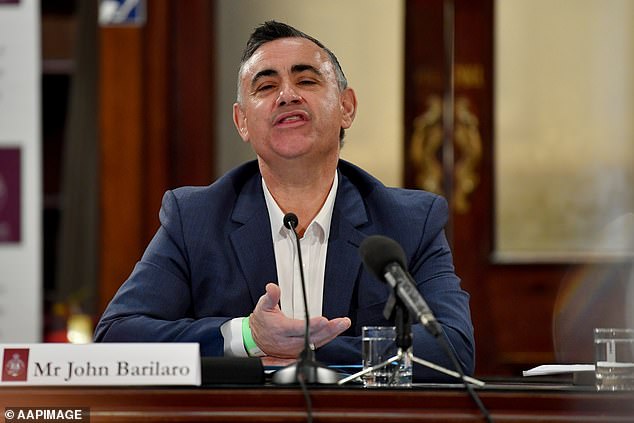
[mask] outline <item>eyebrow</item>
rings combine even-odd
[[[318,76],[322,76],[322,73],[315,67],[311,65],[305,64],[296,64],[291,67],[291,73],[295,74],[300,73],[307,71],[313,73]],[[251,82],[251,88],[255,85],[260,78],[271,76],[275,76],[279,74],[277,70],[271,69],[265,69],[255,74]]]
[[[322,74],[317,68],[311,65],[305,64],[298,64],[292,66],[291,71],[293,73],[300,73],[306,71],[312,72],[318,76],[321,76]]]

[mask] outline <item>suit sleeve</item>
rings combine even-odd
[[[224,342],[219,327],[230,318],[206,317],[197,319],[193,317],[189,257],[183,233],[180,211],[174,194],[169,190],[164,196],[160,213],[160,227],[128,279],[120,288],[106,309],[96,328],[94,338],[96,342],[199,342],[202,355],[222,355]]]
[[[410,260],[409,268],[421,294],[428,304],[442,327],[451,347],[456,355],[466,374],[474,374],[475,354],[473,330],[470,313],[468,293],[460,288],[460,280],[455,274],[452,255],[443,230],[449,214],[446,200],[438,196],[433,203],[426,221],[419,249]],[[421,324],[413,325],[414,341],[414,354],[422,358],[451,369],[454,367],[446,353],[437,341]],[[426,369],[419,369],[420,372],[434,376],[439,373]]]
[[[422,234],[418,240],[406,248],[409,269],[423,297],[435,315],[466,374],[472,374],[474,370],[474,340],[467,293],[461,289],[459,279],[455,274],[451,252],[444,233],[444,228],[448,215],[447,202],[441,197],[436,197],[432,203],[424,222]],[[340,336],[317,351],[317,358],[325,363],[350,364],[361,363],[361,336]],[[414,355],[450,369],[455,368],[445,351],[434,337],[419,323],[412,326]],[[436,371],[414,364],[414,378],[418,381],[452,381],[450,377]]]

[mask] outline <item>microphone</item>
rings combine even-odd
[[[293,213],[292,212],[284,215],[283,220],[283,225],[287,228],[291,230],[295,233],[297,227],[299,222],[297,216]]]
[[[299,222],[297,217],[294,213],[290,212],[284,215],[283,222],[284,226],[292,231],[295,237],[297,245],[298,256],[300,275],[303,302],[305,314],[305,332],[304,339],[305,343],[304,352],[302,355],[305,359],[308,354],[312,355],[313,349],[309,340],[310,333],[309,332],[309,312],[308,308],[304,274],[303,269],[303,264],[299,237],[296,231]]]
[[[337,372],[316,361],[314,357],[314,346],[310,344],[310,334],[309,315],[301,250],[300,239],[296,231],[299,222],[297,217],[294,213],[290,212],[284,215],[283,222],[284,226],[293,232],[296,241],[301,283],[302,293],[305,315],[304,349],[298,358],[298,362],[275,372],[272,377],[272,382],[278,384],[310,383],[329,384],[336,384],[339,379]]]
[[[491,421],[489,413],[469,382],[484,386],[483,382],[464,375],[464,371],[440,325],[429,307],[418,290],[412,277],[406,270],[406,257],[402,247],[395,241],[385,236],[375,235],[365,238],[359,248],[363,263],[378,279],[390,285],[398,297],[405,305],[416,320],[421,322],[426,329],[432,334],[441,345],[450,359],[456,371],[452,373],[447,373],[447,369],[437,366],[432,366],[428,362],[412,356],[413,361],[461,379],[470,395],[487,421]]]
[[[441,333],[441,328],[431,310],[420,293],[411,275],[406,270],[406,256],[401,246],[395,241],[385,236],[373,235],[364,239],[359,248],[363,263],[377,278],[391,286],[396,294],[405,305],[416,321],[420,321],[423,325],[434,337],[438,337]]]

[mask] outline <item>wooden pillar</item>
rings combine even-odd
[[[124,280],[137,259],[143,245],[143,198],[144,170],[143,166],[144,116],[143,68],[143,29],[135,27],[106,27],[100,29],[100,74],[99,78],[100,106],[99,133],[101,149],[100,186],[101,190],[100,213],[100,275],[99,303],[101,310],[110,299],[114,290]]]
[[[172,56],[171,27],[170,16],[173,2],[166,0],[152,0],[150,7],[147,24],[144,30],[144,44],[146,48],[144,59],[145,114],[144,173],[145,180],[143,221],[144,233],[144,244],[148,243],[158,227],[158,212],[164,191],[169,187],[172,176],[170,161],[170,145],[172,138],[173,119],[172,114],[173,110],[171,85],[173,60]]]
[[[141,26],[110,26],[100,28],[100,71],[99,84],[101,165],[100,172],[101,205],[100,230],[99,313],[103,310],[119,287],[129,275],[159,225],[158,214],[161,199],[165,190],[182,185],[211,183],[214,177],[215,99],[215,75],[214,2],[205,0],[174,2],[167,0],[155,0],[147,3],[147,22]]]
[[[174,76],[174,96],[176,108],[172,109],[176,131],[172,151],[176,160],[173,170],[175,183],[179,185],[188,184],[208,184],[214,173],[214,167],[209,158],[213,155],[211,142],[215,125],[215,103],[211,99],[215,98],[214,76],[214,27],[210,24],[215,8],[214,2],[206,0],[191,0],[179,3],[174,13],[175,24],[174,43],[174,58],[177,64]]]

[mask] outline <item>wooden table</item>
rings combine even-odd
[[[0,387],[0,408],[4,411],[6,407],[57,407],[90,408],[90,422],[191,422],[214,421],[249,422],[306,422],[306,404],[300,389],[265,386],[180,388],[163,387],[10,387]],[[458,386],[421,385],[410,389],[364,389],[360,387],[313,387],[310,392],[315,422],[405,422],[422,421],[447,422],[484,421],[471,398]],[[558,385],[490,384],[476,391],[496,422],[634,422],[634,392],[616,393],[595,392],[589,387],[582,388]]]

